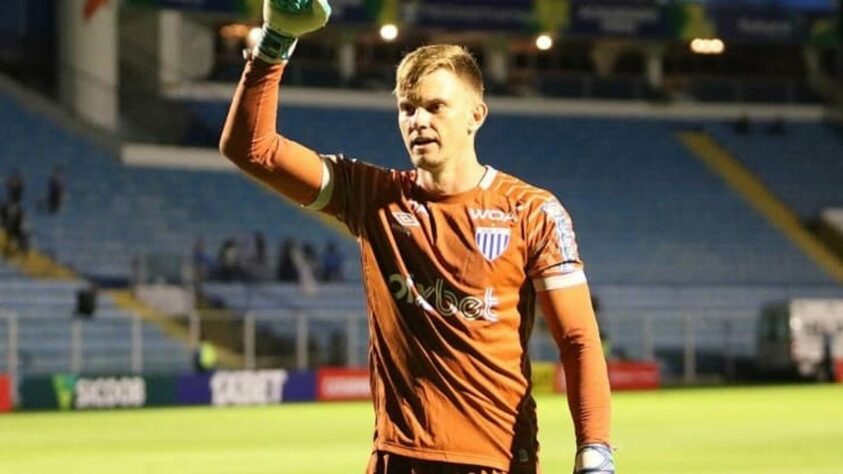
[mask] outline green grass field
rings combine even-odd
[[[174,473],[362,473],[370,450],[372,411],[369,403],[341,403],[333,404],[296,404],[254,408],[196,408],[64,413],[20,413],[0,416],[0,473],[16,474],[41,473],[83,474]],[[843,474],[843,385],[669,390],[614,395],[614,436],[619,474],[687,473]],[[569,473],[574,449],[567,407],[562,396],[539,397],[543,471],[547,473]]]

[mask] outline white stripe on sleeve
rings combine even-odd
[[[537,291],[547,291],[555,289],[567,288],[586,283],[587,281],[584,271],[580,269],[570,273],[561,275],[555,275],[543,278],[537,278],[532,281]]]
[[[322,163],[322,175],[320,189],[314,201],[303,207],[314,210],[320,210],[326,206],[329,203],[333,193],[333,169],[328,163],[329,158],[326,156],[320,156]]]

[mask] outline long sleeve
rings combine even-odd
[[[249,59],[246,64],[233,98],[220,140],[220,151],[237,166],[251,176],[302,205],[309,204],[315,200],[323,184],[323,161],[316,152],[276,133],[276,124],[279,96],[279,86],[285,65],[271,65],[257,59]]]
[[[574,422],[578,446],[588,443],[610,443],[611,402],[606,363],[600,342],[599,333],[590,298],[587,283],[578,285],[539,293],[539,300],[548,323],[551,332],[560,350],[565,371],[569,409]]]

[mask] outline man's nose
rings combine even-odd
[[[411,116],[410,123],[411,128],[425,128],[429,126],[431,114],[427,110],[422,107],[415,108],[414,115]]]

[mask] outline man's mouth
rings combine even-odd
[[[412,140],[410,144],[411,148],[424,147],[433,144],[438,144],[438,142],[435,138],[427,137],[417,137]]]

